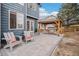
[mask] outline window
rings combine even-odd
[[[28,8],[32,8],[32,3],[29,3],[27,4]]]
[[[37,7],[37,4],[35,3],[28,3],[28,8],[30,8],[35,11],[36,11]]]
[[[10,15],[9,22],[9,29],[24,29],[24,15],[21,13],[11,12],[10,10],[9,15]]]
[[[27,31],[34,31],[34,21],[28,20],[29,21],[25,21],[27,22],[26,27],[27,25]]]
[[[32,4],[30,4],[29,8],[32,8]]]
[[[11,12],[10,15],[10,27],[11,29],[15,29],[16,27],[16,13],[15,12]]]
[[[36,11],[37,9],[37,5],[38,4],[34,3],[32,5],[33,10]]]
[[[17,28],[22,29],[20,28],[24,28],[24,15],[20,13],[17,13]]]
[[[31,31],[35,30],[34,29],[34,22],[31,21]]]
[[[27,31],[31,30],[30,29],[30,21],[27,21]]]

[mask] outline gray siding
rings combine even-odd
[[[25,11],[25,6],[21,5],[17,3],[5,3],[1,5],[1,9],[3,10],[1,11],[1,22],[2,24],[1,25],[2,34],[3,34],[3,32],[9,32],[11,31],[14,32],[14,34],[16,34],[16,35],[21,35],[24,30],[24,29],[23,30],[10,30],[8,29],[8,17],[10,17],[8,16],[8,10],[14,11],[22,13],[25,15],[26,14],[26,11]],[[23,19],[26,20],[26,19]],[[24,21],[24,22],[26,22]],[[25,16],[26,17],[26,16]],[[25,24],[25,23],[24,23]],[[25,27],[24,27],[25,28]],[[2,37],[3,37],[3,36]]]
[[[1,3],[0,5],[0,42],[1,40]]]
[[[37,19],[39,18],[39,6],[36,2],[37,7],[35,11],[32,9],[28,7],[28,3],[27,6],[27,12],[28,10],[27,15],[33,17]],[[29,4],[30,4],[30,3],[29,2]]]
[[[3,3],[1,4],[1,35],[3,37],[3,34],[4,32],[10,32],[11,31],[11,32],[14,32],[15,35],[21,35],[25,29],[26,30],[26,20],[27,20],[27,15],[29,15],[30,17],[35,18],[34,20],[39,18],[39,5],[38,4],[36,4],[37,5],[37,8],[36,11],[30,9],[28,8],[26,3],[24,4],[24,6],[17,3]],[[9,17],[8,12],[10,10],[11,11],[19,12],[24,14],[24,29],[23,30],[20,30],[18,29],[18,30],[9,30],[8,26],[9,27],[9,25],[8,25],[9,23],[8,23],[9,18],[8,17]],[[35,27],[35,28],[37,28]],[[28,12],[27,11],[28,11]],[[36,26],[36,25],[35,25]]]
[[[37,32],[37,21],[39,18],[39,5],[36,3],[35,2],[36,10],[33,9],[28,6],[29,5],[32,3],[28,3],[27,6],[27,16],[29,16],[34,19],[35,22],[34,27],[34,32]],[[37,20],[36,21],[36,19],[37,19]]]

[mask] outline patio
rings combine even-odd
[[[18,46],[14,47],[13,51],[12,52],[8,49],[1,49],[1,55],[5,56],[9,55],[7,56],[50,56],[52,53],[54,49],[59,42],[62,38],[61,36],[57,36],[52,34],[42,34],[42,33],[39,35],[35,35],[34,37],[34,41],[26,43],[24,43]]]

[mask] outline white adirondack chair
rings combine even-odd
[[[34,40],[34,34],[30,31],[24,31],[24,35],[26,42],[30,40]]]
[[[22,39],[20,35],[19,38],[21,40],[17,41],[13,32],[9,32],[7,33],[3,33],[6,41],[7,43],[7,44],[4,48],[10,47],[11,52],[12,51],[14,46],[15,46],[22,43]]]

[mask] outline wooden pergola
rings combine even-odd
[[[41,25],[44,25],[45,29],[43,30],[46,30],[46,26],[49,24],[50,24],[54,25],[55,23],[55,27],[58,29],[56,29],[56,33],[61,34],[63,33],[62,22],[62,20],[60,19],[52,20],[46,19],[48,20],[40,21],[42,20],[38,21],[39,26],[38,31],[41,32],[42,32],[42,31],[41,27],[40,29]]]

